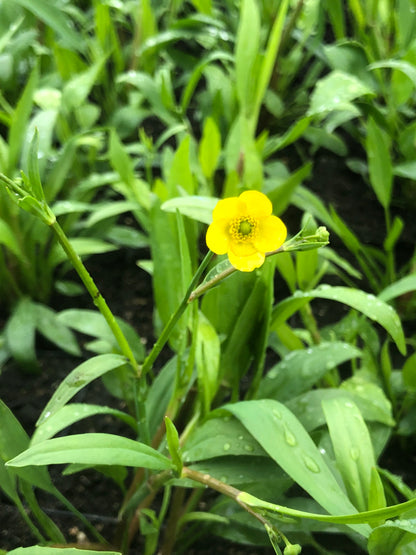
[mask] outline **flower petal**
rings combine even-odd
[[[229,240],[228,229],[229,223],[227,219],[221,219],[215,221],[211,223],[207,230],[206,237],[206,244],[210,250],[217,254],[224,254],[228,252],[229,246]]]
[[[228,257],[230,262],[236,269],[244,272],[248,272],[252,271],[256,268],[260,267],[264,262],[265,258],[264,254],[257,252],[251,255],[247,256],[238,256],[234,255],[232,251],[228,251]]]
[[[243,256],[249,256],[253,254],[258,250],[251,241],[246,241],[248,242],[242,241],[237,241],[231,239],[229,243],[229,249],[234,255],[238,257]]]
[[[237,217],[241,215],[242,204],[238,197],[230,197],[218,201],[213,211],[213,221],[224,219],[230,220]]]
[[[261,252],[266,253],[278,249],[284,242],[287,236],[287,228],[280,218],[272,215],[264,219],[259,221],[259,227],[257,236],[253,241],[255,247]]]
[[[240,200],[245,203],[247,209],[247,213],[256,218],[270,216],[272,212],[273,207],[271,202],[267,196],[260,192],[255,190],[249,190],[243,192],[239,197]]]

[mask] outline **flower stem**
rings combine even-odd
[[[266,524],[270,526],[269,522],[260,514],[256,512],[244,502],[240,500],[240,496],[243,492],[240,490],[221,481],[206,473],[202,473],[187,467],[183,467],[182,471],[181,478],[187,478],[200,483],[231,498],[241,506],[245,510],[265,526]]]
[[[140,368],[136,360],[128,342],[114,316],[85,266],[71,244],[60,225],[56,221],[50,226],[56,235],[58,240],[86,288],[92,299],[94,304],[99,310],[107,322],[123,354],[129,361],[137,376],[140,377]]]
[[[173,329],[179,319],[187,307],[189,298],[200,278],[203,272],[209,263],[213,255],[213,254],[210,250],[204,258],[196,272],[181,302],[166,324],[161,334],[148,355],[141,367],[141,372],[145,375],[149,371],[157,357],[168,340]]]

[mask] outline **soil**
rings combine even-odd
[[[145,272],[137,267],[136,260],[147,257],[146,251],[129,252],[120,251],[102,256],[93,257],[87,264],[101,291],[115,313],[133,325],[148,346],[154,341],[152,317],[153,313],[151,279]],[[28,434],[33,433],[34,423],[53,392],[65,376],[81,361],[77,358],[68,356],[42,341],[38,345],[41,372],[37,375],[29,375],[24,373],[12,363],[7,364],[0,376],[0,396],[17,417]],[[377,227],[383,220],[373,195],[350,175],[340,172],[333,158],[318,161],[319,183],[312,183],[311,188],[339,208],[348,225],[369,243],[379,247],[385,234]],[[120,489],[112,480],[94,471],[86,471],[62,478],[60,467],[51,467],[51,473],[54,483],[110,542],[118,528],[116,516],[122,500]],[[21,546],[29,546],[36,543],[14,506],[6,497],[0,495],[0,549],[11,549]],[[58,504],[55,499],[41,492],[38,497],[42,507],[63,531],[67,541],[81,546],[87,535],[80,522]],[[187,555],[267,555],[273,553],[273,549],[236,545],[220,539],[205,538],[188,550]],[[79,401],[103,404],[121,409],[125,408],[104,387],[100,381],[96,380],[80,394]],[[397,461],[407,459],[400,451],[400,445],[394,445],[384,455],[388,468],[403,475],[404,479],[415,480],[411,468],[415,461],[407,468]],[[119,425],[109,418],[89,419],[69,431],[95,431],[117,433]],[[70,299],[56,297],[51,306],[58,310],[68,307],[93,307],[88,297]],[[358,554],[357,546],[348,543],[344,546],[337,545],[339,536],[332,545],[328,544],[329,553],[339,548],[345,553]],[[408,260],[414,247],[413,243],[404,241],[399,247],[400,257]],[[140,555],[143,551],[139,541],[131,547],[130,555]],[[413,238],[416,234],[415,221],[408,221],[411,231],[406,235]],[[299,214],[290,209],[288,216],[293,222],[299,221]],[[310,548],[304,548],[302,554],[312,555],[318,552]],[[332,245],[336,248],[342,247],[337,238],[333,238]]]

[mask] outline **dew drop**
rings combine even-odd
[[[358,448],[356,447],[351,447],[350,450],[350,454],[351,458],[355,461],[357,461],[360,455],[360,452]]]
[[[221,476],[220,481],[226,483],[228,479],[227,476]]]
[[[228,451],[231,447],[232,446],[228,443],[225,443],[223,446],[224,451]]]
[[[254,451],[254,447],[252,445],[246,444],[244,447],[245,451],[249,452],[253,452]]]
[[[238,437],[238,441],[239,439],[240,441],[244,439],[244,436],[243,435],[239,435]]]
[[[284,434],[285,440],[289,446],[295,446],[297,445],[297,441],[294,435],[286,428]]]
[[[320,472],[320,468],[318,464],[310,457],[306,455],[303,455],[302,457],[306,467],[312,472],[314,473],[318,473]]]

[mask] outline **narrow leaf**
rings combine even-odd
[[[385,132],[377,125],[373,118],[369,117],[367,128],[366,149],[367,153],[369,174],[371,185],[381,205],[387,210],[390,203],[393,183],[393,169],[391,160],[389,139]]]
[[[338,365],[352,358],[361,357],[362,352],[354,346],[341,342],[324,342],[319,345],[306,349],[292,351],[268,372],[261,382],[257,396],[259,398],[272,398],[283,402],[309,390],[315,383],[327,373]]]
[[[273,325],[286,320],[301,307],[314,298],[320,298],[337,301],[345,304],[361,312],[372,320],[377,322],[384,327],[394,340],[398,348],[402,354],[406,354],[406,346],[404,334],[399,317],[395,310],[379,298],[360,290],[341,286],[330,286],[325,284],[317,288],[307,292],[303,292],[297,291],[293,296],[286,299],[277,305],[274,310],[273,317]]]
[[[227,410],[237,417],[250,433],[276,463],[304,489],[324,508],[331,514],[355,513],[356,510],[343,491],[311,438],[293,414],[282,404],[272,400],[260,400],[258,401],[245,401],[225,406]],[[365,536],[369,536],[370,528],[365,525],[353,525],[356,531]]]
[[[105,551],[86,550],[82,549],[81,554],[79,549],[75,548],[58,548],[52,547],[34,546],[29,547],[20,547],[11,551],[8,551],[8,555],[82,555],[121,555],[121,552],[109,551]]]
[[[339,399],[324,400],[322,404],[331,437],[337,464],[350,499],[359,511],[366,511],[368,507],[368,498],[371,481],[371,468],[375,466],[375,459],[369,431],[357,406],[348,399]]]
[[[63,406],[77,393],[92,381],[113,369],[118,368],[126,364],[126,360],[124,356],[113,354],[104,354],[92,358],[83,363],[73,370],[61,383],[58,387],[42,412],[37,422],[38,425],[45,421],[45,420]]]
[[[102,433],[87,433],[51,439],[34,445],[7,463],[7,466],[16,467],[22,467],[30,465],[42,465],[76,463],[94,465],[118,465],[149,468],[155,470],[172,469],[172,462],[154,449],[146,445],[130,439],[115,435]]]

